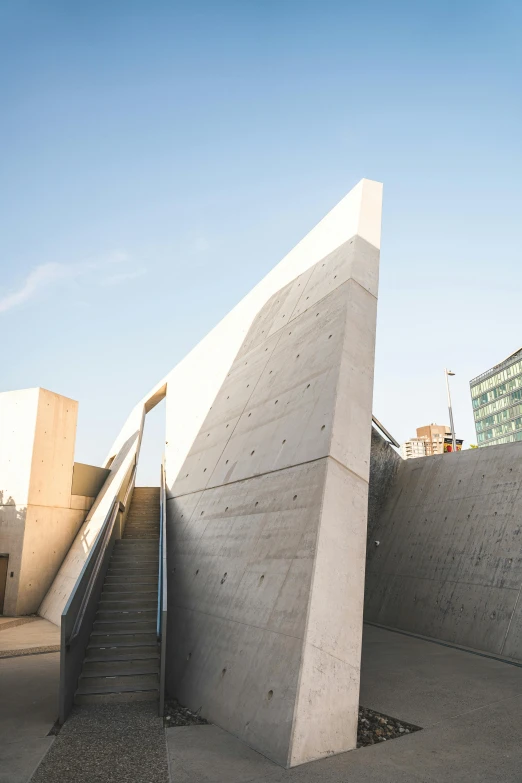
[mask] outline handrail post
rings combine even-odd
[[[157,636],[160,647],[159,705],[159,716],[163,717],[164,713],[166,660],[167,607],[166,531],[166,496],[165,465],[163,459],[160,475],[160,524],[159,547],[158,592]]]

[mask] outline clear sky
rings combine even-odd
[[[418,425],[447,422],[443,367],[448,366],[458,374],[452,379],[457,436],[475,442],[468,381],[522,346],[522,155],[522,4],[518,1],[357,2],[326,0],[198,0],[161,2],[157,0],[2,0],[0,7],[0,329],[2,337],[1,390],[42,386],[80,401],[76,460],[100,464],[131,407],[364,176],[385,182],[374,413],[400,441],[414,434]],[[151,413],[140,483],[157,483],[162,410]]]

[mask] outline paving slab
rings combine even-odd
[[[363,706],[426,728],[448,719],[517,695],[522,695],[522,668],[501,661],[370,625],[364,625],[360,701]]]
[[[32,621],[13,626],[6,623],[0,631],[0,658],[21,654],[25,654],[30,651],[38,652],[59,650],[60,640],[60,628],[43,618],[37,618]]]
[[[48,735],[58,716],[59,653],[7,658],[0,660],[0,783],[26,783],[53,741]]]
[[[262,780],[280,772],[281,768],[227,732],[213,725],[198,725],[194,726],[178,727],[166,729],[166,735],[170,777],[171,783],[191,783],[196,780],[205,783],[243,783],[255,776]]]

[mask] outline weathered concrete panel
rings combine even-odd
[[[168,690],[181,701],[286,767],[355,747],[357,719],[371,432],[371,408],[376,310],[376,296],[349,275],[351,269],[376,286],[379,251],[355,237],[276,293],[257,316],[207,415],[172,488],[173,497],[168,500],[169,605]]]
[[[53,579],[85,515],[85,510],[72,508],[71,488],[78,403],[73,400],[40,388],[0,393],[0,552],[9,556],[4,615],[23,615],[35,612]]]
[[[365,616],[368,620],[513,658],[522,659],[522,643],[520,631],[520,595],[522,580],[522,444],[510,444],[490,448],[404,461],[399,467],[396,479],[373,531],[373,537],[381,542],[378,548],[368,546]]]
[[[91,465],[75,462],[73,468],[73,476],[72,481],[71,494],[76,495],[94,498],[98,495],[110,472],[109,469]]]
[[[367,534],[369,544],[375,540],[374,529],[383,511],[386,502],[393,487],[396,474],[402,459],[395,449],[372,427],[369,491],[368,516]]]

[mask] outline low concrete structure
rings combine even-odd
[[[8,562],[2,572],[6,581],[0,587],[0,593],[6,592],[0,612],[10,616],[30,614],[36,612],[64,558],[85,516],[90,499],[72,495],[72,481],[78,402],[41,388],[0,393],[0,557]]]
[[[520,599],[522,584],[522,444],[510,444],[404,461],[399,467],[396,479],[372,534],[381,544],[368,550],[365,618],[374,622],[522,661],[522,603]]]

